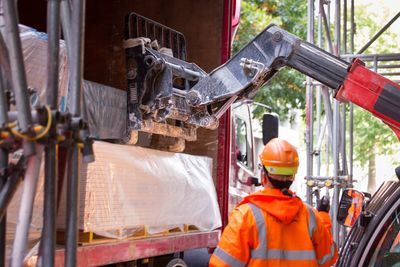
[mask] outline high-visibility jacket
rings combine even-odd
[[[329,213],[324,211],[320,211],[319,210],[318,215],[322,220],[322,221],[324,224],[326,229],[328,229],[328,230],[331,235],[331,230],[332,224]]]
[[[280,190],[267,188],[246,197],[232,212],[228,223],[221,237],[219,244],[210,260],[210,267],[222,267],[229,266],[234,267],[247,266],[254,267],[265,266],[297,267],[330,266],[334,264],[337,258],[337,248],[323,220],[315,209],[305,204],[297,197],[284,196]]]

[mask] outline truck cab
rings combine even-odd
[[[353,189],[348,189],[343,192],[339,207],[338,216],[338,222],[344,226],[351,228],[341,249],[339,258],[336,266],[383,266],[400,266],[400,181],[388,181],[381,185],[375,194],[371,197],[366,194]]]

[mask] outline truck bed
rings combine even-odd
[[[138,259],[148,258],[192,249],[208,247],[217,247],[220,232],[218,229],[213,231],[205,231],[173,235],[135,240],[124,240],[84,246],[77,247],[77,267],[99,266],[116,263],[131,261]],[[55,266],[58,267],[64,266],[64,258],[65,252],[63,248],[56,249]],[[25,262],[24,266],[36,266],[37,256],[33,256]]]

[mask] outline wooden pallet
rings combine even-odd
[[[146,226],[140,227],[133,234],[126,238],[122,239],[123,240],[130,240],[148,238],[154,237],[158,237],[170,235],[187,233],[191,232],[200,231],[195,225],[188,225],[184,224],[182,229],[178,227],[160,232],[151,234]],[[97,244],[120,241],[121,239],[105,237],[97,234],[93,232],[85,232],[80,229],[78,236],[78,245],[82,245]],[[65,230],[57,230],[56,240],[57,244],[65,244]]]

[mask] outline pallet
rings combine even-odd
[[[129,240],[149,238],[166,236],[200,231],[195,225],[188,225],[184,224],[182,229],[178,227],[167,230],[161,232],[150,234],[147,226],[140,227],[131,235],[127,237],[122,239],[105,237],[97,234],[93,232],[85,232],[79,229],[78,240],[78,245],[82,246],[87,245],[99,244],[113,242],[117,242],[121,240]],[[56,240],[57,244],[65,245],[65,230],[57,230]]]

